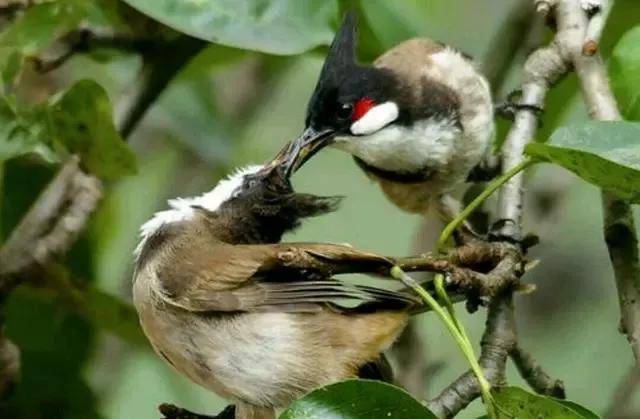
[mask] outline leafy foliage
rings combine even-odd
[[[349,380],[340,383],[332,384],[310,393],[295,402],[280,415],[279,419],[322,419],[326,418],[347,419],[365,418],[369,419],[404,418],[427,419],[436,419],[434,415],[419,402],[403,390],[389,384],[368,380]]]
[[[578,125],[563,127],[556,130],[547,143],[532,143],[527,146],[526,153],[537,159],[554,163],[562,166],[588,181],[635,203],[640,203],[640,149],[638,141],[640,137],[640,123],[590,121]]]

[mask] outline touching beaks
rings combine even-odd
[[[332,129],[317,130],[308,126],[299,137],[287,144],[269,164],[264,168],[270,171],[270,169],[279,168],[285,177],[289,177],[295,172],[315,154],[321,149],[329,144],[335,135],[335,131]]]

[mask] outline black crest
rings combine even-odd
[[[307,125],[309,124],[311,115],[313,109],[323,108],[326,102],[335,99],[334,97],[327,97],[327,95],[335,95],[338,89],[343,82],[344,77],[352,73],[357,66],[355,58],[356,56],[356,40],[357,36],[356,25],[356,18],[354,12],[348,12],[344,17],[342,25],[338,30],[330,46],[329,51],[320,73],[319,78],[308,106]]]
[[[356,64],[355,60],[356,56],[356,43],[357,37],[356,18],[354,12],[348,12],[344,17],[342,25],[338,30],[330,46],[328,54],[321,71],[318,85],[325,83],[334,83],[339,82],[341,74],[344,74],[346,70],[351,70]]]
[[[354,12],[348,12],[345,17],[331,44],[330,49],[321,71],[317,84],[308,105],[305,125],[318,129],[330,129],[337,133],[346,132],[352,121],[349,114],[353,109],[356,100],[366,97],[380,104],[388,99],[393,87],[393,81],[392,76],[382,69],[378,69],[372,66],[360,65],[356,59],[357,36],[356,25],[356,18]],[[345,117],[345,107],[347,112]]]

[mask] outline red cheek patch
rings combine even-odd
[[[365,97],[356,101],[354,107],[353,111],[352,116],[353,121],[357,121],[368,112],[371,108],[375,106],[375,103],[373,99]]]

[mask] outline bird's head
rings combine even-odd
[[[321,148],[331,143],[333,138],[347,136],[362,136],[371,135],[397,120],[400,116],[399,106],[393,99],[396,95],[396,81],[391,73],[383,69],[359,65],[356,61],[356,24],[354,15],[348,12],[332,43],[320,74],[319,79],[308,105],[304,131],[296,141],[310,149]]]

